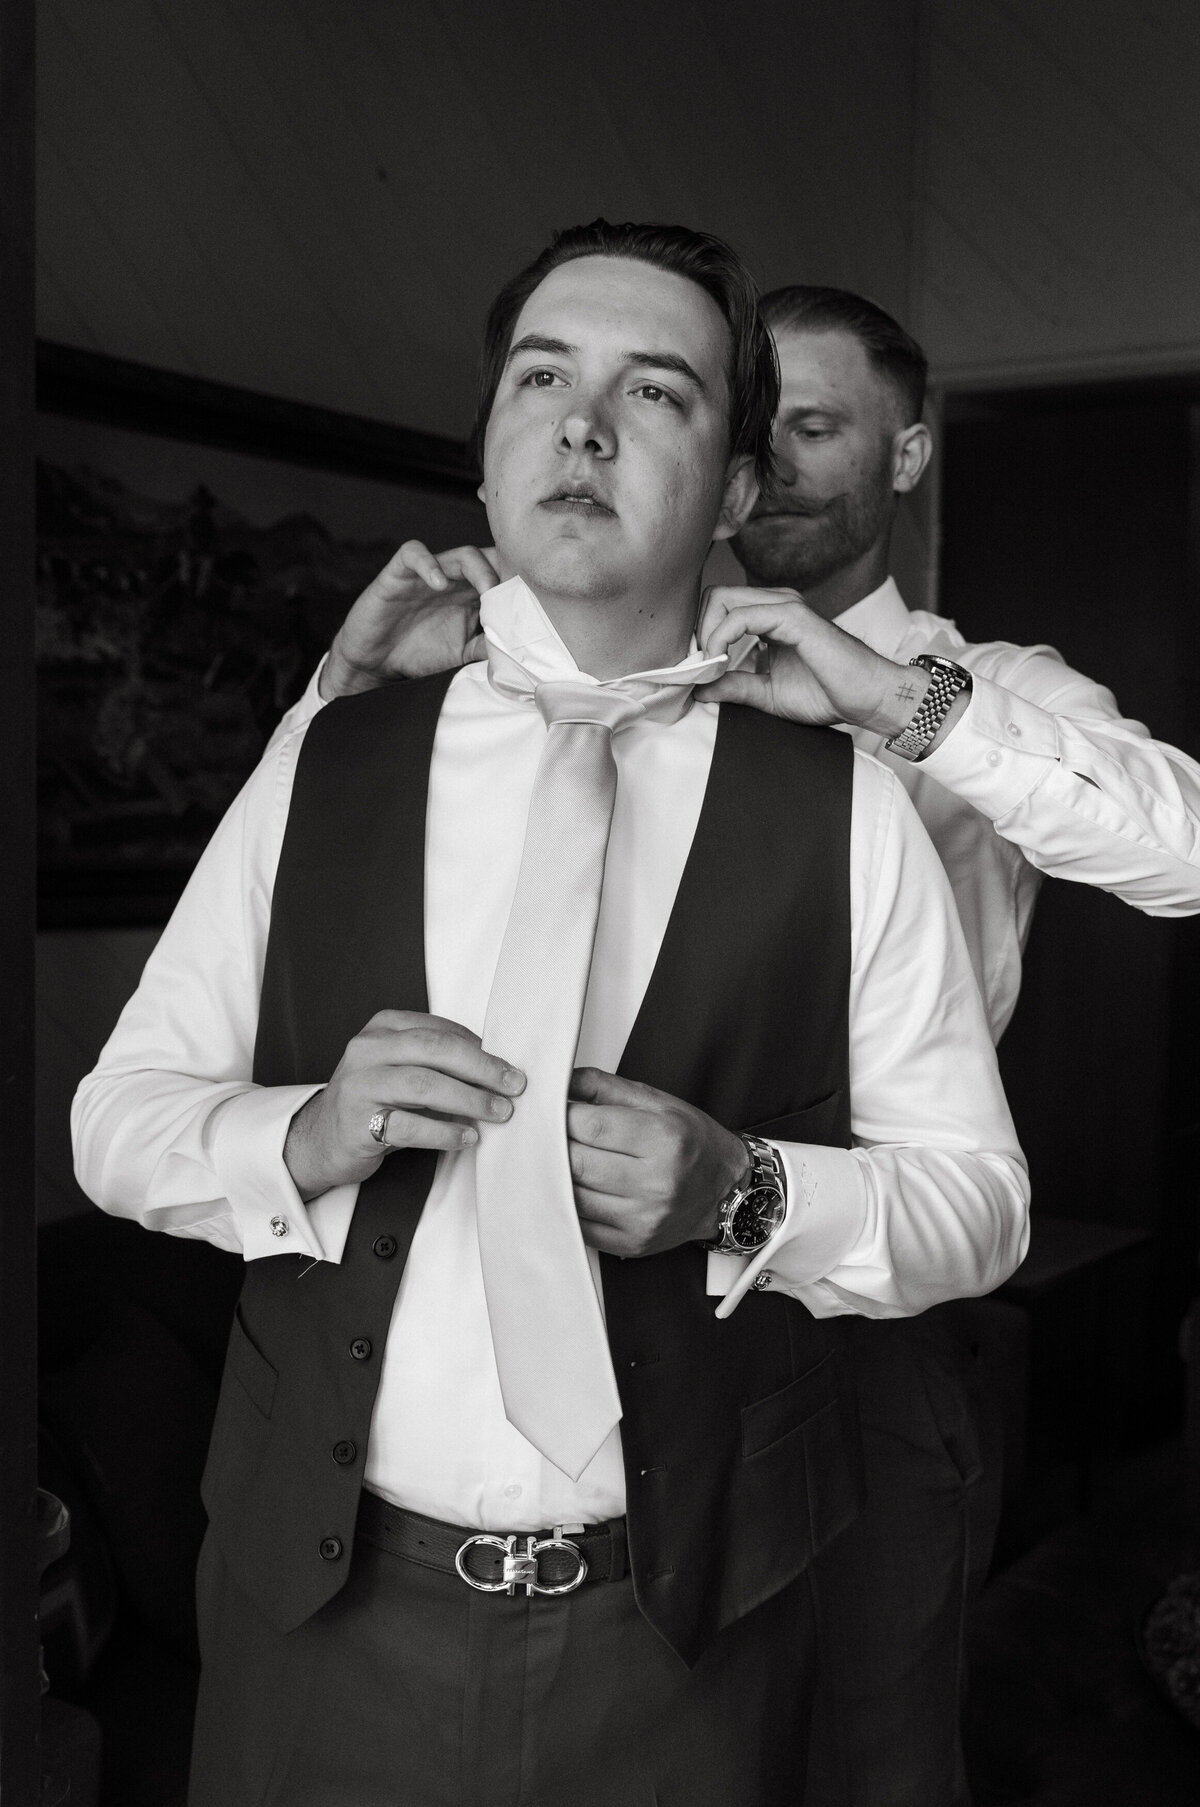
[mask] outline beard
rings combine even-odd
[[[807,499],[792,491],[765,500],[730,542],[752,585],[763,587],[811,588],[858,561],[889,529],[894,503],[889,457],[856,489],[824,501]]]

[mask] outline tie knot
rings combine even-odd
[[[480,616],[487,648],[488,682],[497,694],[530,707],[536,705],[548,726],[564,721],[602,725],[614,732],[642,719],[668,724],[678,721],[690,708],[694,690],[720,677],[728,664],[725,654],[706,657],[696,650],[679,665],[598,682],[581,674],[536,598],[520,578],[513,578],[482,595]]]
[[[559,723],[593,724],[602,726],[615,733],[649,713],[644,700],[617,686],[599,686],[572,679],[550,679],[537,684],[533,692],[536,705],[548,728]]]

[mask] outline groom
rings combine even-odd
[[[279,741],[218,830],[74,1111],[77,1171],[102,1207],[243,1251],[248,1266],[204,1485],[211,1526],[198,1578],[204,1667],[193,1770],[192,1807],[270,1802],[792,1803],[800,1798],[817,1644],[805,1570],[855,1512],[855,1429],[820,1319],[848,1311],[892,1317],[999,1284],[1025,1249],[1027,1186],[953,906],[934,853],[895,780],[841,736],[702,700],[722,665],[696,653],[692,634],[706,549],[745,521],[768,465],[778,380],[750,278],[728,246],[682,228],[593,225],[563,233],[497,297],[486,328],[482,406],[485,494],[502,580],[483,601],[487,663],[336,704]],[[903,699],[880,699],[891,733]]]

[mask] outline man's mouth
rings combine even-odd
[[[559,486],[543,500],[542,506],[577,514],[613,515],[615,511],[590,484],[583,483],[566,483]]]
[[[748,524],[759,520],[795,517],[803,519],[813,518],[823,512],[823,508],[816,504],[793,503],[789,505],[770,504],[756,506],[748,518]]]

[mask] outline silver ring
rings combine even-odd
[[[379,1144],[385,1144],[387,1124],[391,1114],[391,1110],[379,1110],[372,1115],[369,1125],[369,1132],[372,1138]]]

